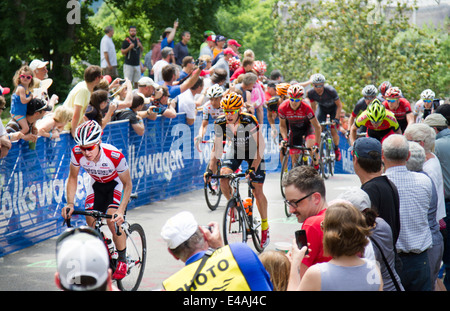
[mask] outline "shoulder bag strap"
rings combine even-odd
[[[371,237],[369,237],[370,239],[376,246],[379,250],[382,256],[384,262],[393,281],[397,291],[401,291],[401,289],[393,272],[386,258],[385,257],[383,252],[381,248],[377,242]]]
[[[195,280],[204,266],[206,262],[210,257],[213,254],[214,250],[210,248],[205,252],[205,253],[202,258],[200,263],[191,281],[191,283],[189,287],[189,291],[191,291],[194,284]]]

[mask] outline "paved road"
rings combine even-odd
[[[183,266],[182,262],[176,260],[168,253],[166,245],[160,236],[160,230],[167,219],[179,212],[185,210],[191,211],[196,217],[199,224],[205,224],[212,220],[222,223],[225,202],[224,198],[216,211],[210,211],[206,206],[202,189],[172,198],[136,208],[128,212],[129,223],[138,222],[143,226],[147,236],[148,254],[146,269],[140,289],[144,291],[160,289],[162,281]],[[55,262],[55,237],[38,244],[0,258],[0,290],[23,291],[53,291],[57,290],[54,284]],[[269,204],[269,221],[271,237],[271,242],[267,249],[275,249],[277,242],[292,242],[294,232],[299,226],[295,217],[287,218],[284,213],[284,206],[279,187],[279,175],[274,173],[267,176],[264,188]],[[334,176],[326,181],[327,195],[327,201],[333,200],[340,193],[353,186],[360,186],[360,182],[356,175],[349,175],[343,174]]]

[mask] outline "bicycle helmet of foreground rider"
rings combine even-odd
[[[325,78],[322,74],[314,74],[313,76],[312,74],[311,80],[312,84],[316,84],[325,83],[326,79]]]
[[[213,84],[209,89],[208,87],[207,94],[206,94],[208,98],[215,98],[222,97],[224,92],[223,88],[217,84]]]
[[[231,92],[224,96],[221,101],[221,107],[225,110],[236,110],[240,109],[243,105],[243,101],[242,96],[234,92]]]
[[[372,101],[372,102],[367,108],[367,115],[370,121],[377,123],[381,121],[385,118],[386,114],[386,109],[384,105],[377,99],[376,99]]]
[[[76,128],[74,139],[76,143],[80,146],[91,145],[96,143],[100,141],[102,134],[102,129],[100,125],[96,122],[92,120],[83,123],[79,126]]]
[[[304,93],[304,87],[298,84],[294,84],[289,87],[287,91],[287,95],[291,98],[295,99],[299,99],[303,97]]]
[[[287,92],[291,84],[283,82],[276,85],[276,92],[278,96],[286,96],[287,94]]]
[[[367,85],[363,88],[362,93],[362,95],[365,97],[376,97],[378,92],[376,86],[372,85]]]
[[[424,100],[434,100],[435,94],[431,89],[428,89],[424,90],[421,94],[421,99]]]

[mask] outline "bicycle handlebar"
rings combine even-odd
[[[218,179],[223,178],[229,178],[233,179],[245,177],[247,175],[244,173],[230,173],[232,174],[218,175],[212,175],[209,177]],[[254,189],[254,187],[251,183],[251,181],[249,178],[248,183],[249,187],[252,189]]]
[[[117,217],[117,214],[112,215],[106,214],[96,210],[92,210],[86,211],[87,210],[81,211],[74,210],[72,214],[73,215],[81,215],[94,217],[96,219],[102,219],[100,218],[111,219]],[[119,227],[115,222],[114,224],[116,233],[119,237],[122,234]],[[63,225],[66,224],[69,229],[71,227],[70,218],[66,218],[63,223]],[[68,213],[70,209],[68,207],[65,212]]]

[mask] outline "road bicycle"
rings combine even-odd
[[[145,268],[146,258],[147,253],[145,232],[140,224],[136,223],[131,224],[125,221],[121,226],[127,237],[126,242],[126,246],[127,252],[126,256],[127,260],[127,275],[121,280],[116,280],[118,288],[123,291],[137,291],[142,280]],[[116,216],[106,214],[96,210],[75,210],[72,215],[79,215],[90,216],[95,219],[95,224],[94,229],[98,231],[101,235],[109,252],[111,270],[115,272],[118,262],[118,255],[112,239],[111,233],[107,230],[103,230],[102,227],[106,225],[106,219],[111,219]],[[71,227],[70,219],[66,219],[65,222],[67,227]],[[115,226],[117,235],[121,235],[119,228],[119,226]]]
[[[315,156],[313,152],[313,148],[308,148],[304,144],[300,145],[294,145],[286,147],[285,155],[282,162],[280,174],[280,187],[283,198],[285,198],[284,186],[283,185],[283,180],[290,170],[295,167],[303,165],[314,166]],[[292,159],[289,153],[290,149],[297,149],[301,151],[298,155],[296,162],[292,165]],[[286,204],[284,204],[285,209],[285,213],[288,218],[291,214],[289,211],[289,206]]]
[[[321,122],[320,124],[322,127],[321,138],[319,148],[319,153],[320,159],[319,161],[320,171],[324,179],[328,179],[329,177],[334,175],[335,162],[336,158],[335,153],[335,145],[331,133],[331,127],[334,123],[329,120],[329,114],[326,122]]]
[[[251,236],[256,250],[260,253],[264,249],[261,245],[261,222],[258,209],[254,208],[254,197],[252,191],[253,187],[250,180],[248,182],[248,197],[242,199],[240,192],[240,182],[241,178],[245,177],[245,173],[230,173],[232,174],[218,175],[212,175],[211,178],[226,178],[230,180],[230,184],[232,191],[232,196],[227,203],[224,213],[223,224],[223,236],[225,244],[229,244],[239,242],[247,243],[248,237]]]

